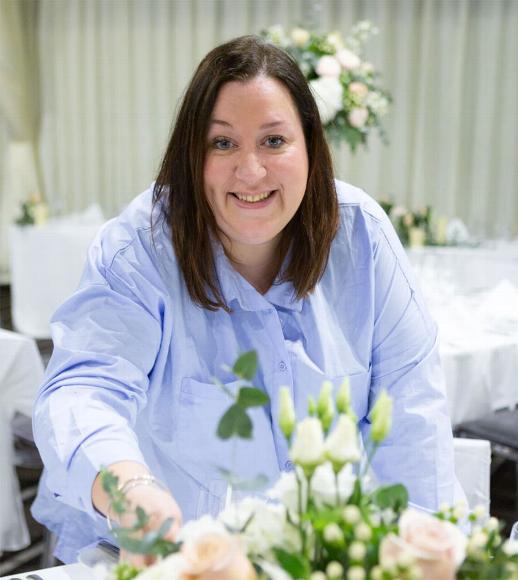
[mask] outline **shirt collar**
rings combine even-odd
[[[292,282],[281,282],[280,279],[290,256],[287,256],[278,277],[268,291],[263,295],[259,292],[242,276],[234,269],[225,253],[222,245],[219,240],[212,240],[217,275],[224,298],[229,307],[233,307],[232,302],[237,302],[241,309],[250,311],[271,310],[272,306],[279,308],[300,312],[304,301],[296,298]]]

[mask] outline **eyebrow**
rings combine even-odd
[[[285,124],[285,122],[281,120],[277,120],[279,121],[274,121],[261,125],[260,129],[268,129],[276,127]],[[217,119],[212,119],[211,121],[211,125],[215,124],[220,125],[227,127],[232,128],[231,124],[223,120]]]

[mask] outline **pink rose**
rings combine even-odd
[[[239,537],[213,532],[208,532],[185,542],[182,547],[181,552],[182,557],[181,580],[255,580],[257,576],[255,570],[247,557]]]
[[[368,109],[361,107],[355,107],[349,112],[348,116],[348,120],[351,126],[356,128],[360,128],[364,126],[368,118]]]
[[[396,563],[403,554],[411,556],[422,575],[422,580],[453,580],[457,569],[465,558],[467,541],[463,533],[454,525],[449,522],[442,521],[426,513],[408,509],[402,515],[399,522],[399,537],[391,533],[383,539],[380,546],[380,564],[384,567],[388,567],[392,564]]]
[[[319,76],[328,77],[339,77],[341,70],[340,64],[335,57],[329,55],[325,55],[320,58],[316,66],[316,71]]]
[[[355,81],[349,84],[349,92],[355,95],[360,99],[363,99],[368,93],[368,88],[364,83],[356,81]]]

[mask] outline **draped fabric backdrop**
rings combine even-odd
[[[83,0],[40,0],[34,13],[38,44],[40,125],[39,146],[45,195],[54,212],[72,212],[98,201],[111,216],[152,181],[166,143],[178,101],[198,61],[209,49],[224,40],[246,33],[256,33],[275,22],[288,27],[300,25],[324,31],[340,30],[345,35],[359,19],[371,19],[381,31],[367,46],[367,57],[382,71],[384,82],[395,100],[385,123],[390,142],[388,147],[372,139],[368,148],[353,156],[344,148],[334,151],[337,176],[362,187],[376,197],[391,194],[398,202],[416,207],[430,203],[439,214],[462,217],[475,235],[500,237],[518,234],[518,0]]]

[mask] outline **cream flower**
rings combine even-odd
[[[399,522],[399,537],[391,533],[383,539],[380,546],[380,562],[383,567],[388,566],[399,559],[403,553],[408,552],[415,560],[415,564],[420,571],[424,580],[434,580],[438,578],[442,580],[453,580],[457,569],[463,561],[466,555],[466,539],[461,531],[455,526],[449,522],[439,520],[431,515],[408,508],[402,515]]]
[[[365,124],[368,118],[368,109],[361,107],[355,107],[349,112],[348,116],[348,120],[351,126],[357,128],[362,128]]]
[[[317,467],[311,481],[311,493],[317,507],[322,507],[325,505],[334,505],[336,502],[336,479],[331,463],[327,462]],[[339,496],[342,501],[349,498],[353,490],[355,478],[351,464],[347,464],[338,474],[338,488]]]
[[[332,462],[335,469],[341,469],[346,462],[358,462],[360,459],[360,451],[358,443],[358,437],[356,425],[349,415],[341,414],[338,419],[337,424],[327,438],[324,445],[326,457]]]
[[[296,27],[291,32],[291,38],[296,46],[301,47],[306,44],[310,37],[310,33],[305,29]]]
[[[331,77],[336,78],[340,76],[341,70],[341,66],[339,61],[334,56],[328,55],[323,55],[318,61],[316,67],[316,71],[319,76],[324,77]]]
[[[185,542],[182,546],[181,553],[184,559],[183,569],[180,580],[253,580],[257,578],[255,570],[247,557],[245,548],[239,537],[228,534],[210,533],[199,537],[192,541]]]
[[[324,458],[324,440],[321,422],[317,418],[307,417],[297,424],[295,440],[290,451],[290,456],[294,463],[311,470],[323,462]]]
[[[346,48],[343,48],[336,52],[336,58],[342,67],[347,70],[352,70],[357,68],[360,66],[361,62],[360,58],[354,53]]]
[[[371,421],[372,425],[371,432],[371,439],[378,444],[386,438],[391,428],[392,422],[392,411],[393,403],[391,398],[387,394],[385,390],[382,390],[378,396],[371,412]]]

